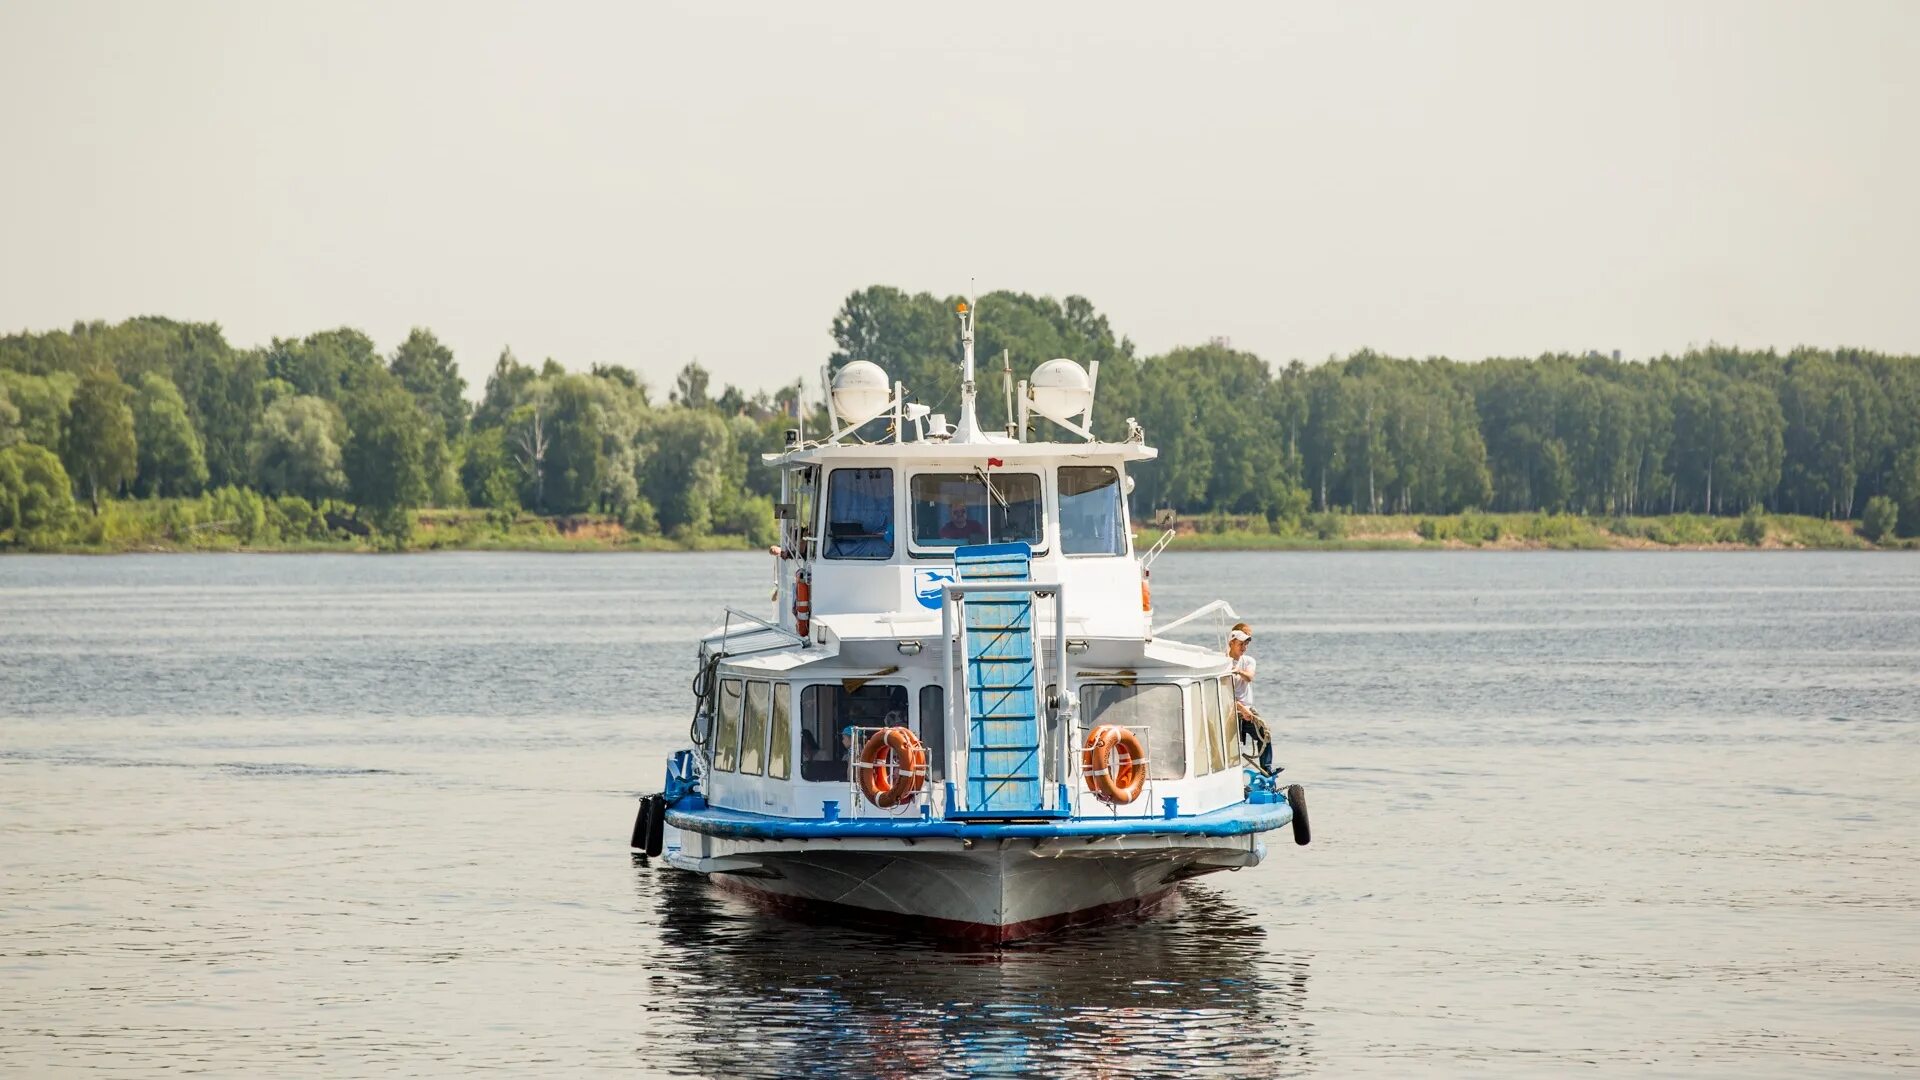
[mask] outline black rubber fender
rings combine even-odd
[[[1293,784],[1286,788],[1285,794],[1292,812],[1292,831],[1296,844],[1302,846],[1309,844],[1311,838],[1306,800],[1303,785]]]
[[[651,831],[650,819],[654,812],[654,797],[649,795],[640,797],[638,811],[630,843],[631,848],[645,851]]]
[[[663,793],[648,797],[652,800],[652,811],[649,817],[644,849],[646,855],[650,858],[658,858],[663,850],[664,829],[667,806]]]

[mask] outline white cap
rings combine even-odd
[[[1252,640],[1252,635],[1245,631],[1235,629],[1229,633],[1229,640],[1245,642]]]

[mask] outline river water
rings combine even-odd
[[[1876,1075],[1920,1069],[1920,557],[1834,553],[1168,554],[1154,569],[1157,606],[1174,614],[1224,594],[1257,626],[1262,711],[1276,720],[1287,777],[1308,787],[1316,842],[1303,850],[1277,838],[1266,865],[1190,883],[1159,917],[1000,950],[966,950],[771,914],[628,854],[635,793],[659,789],[662,758],[686,729],[691,640],[725,604],[765,598],[771,568],[757,555],[142,556],[0,558],[0,1073],[27,1075],[520,1073],[1125,1075],[1180,1069],[1231,1075],[1567,1074]]]

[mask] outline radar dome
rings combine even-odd
[[[1029,382],[1032,407],[1038,413],[1056,421],[1065,422],[1086,412],[1092,402],[1093,392],[1091,382],[1085,369],[1071,359],[1057,358],[1046,362],[1035,369]]]
[[[872,362],[857,360],[847,364],[836,373],[832,381],[832,396],[834,407],[842,424],[853,425],[863,424],[884,412],[892,401],[892,390],[889,378],[884,370]]]

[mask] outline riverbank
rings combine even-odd
[[[1443,516],[1319,514],[1276,525],[1259,516],[1191,515],[1142,527],[1136,533],[1136,548],[1144,552],[1171,527],[1168,551],[1560,550],[1920,550],[1920,540],[1887,538],[1877,545],[1859,535],[1857,523],[1793,515],[1608,517],[1570,515],[1469,513]],[[665,536],[632,532],[608,515],[507,516],[480,510],[427,510],[416,513],[403,540],[384,534],[354,516],[327,511],[302,522],[277,520],[274,514],[240,520],[230,517],[184,522],[161,506],[116,501],[57,543],[9,547],[0,542],[0,550],[87,554],[226,551],[270,553],[436,551],[613,552],[746,551],[764,547],[762,539],[741,535]]]
[[[275,553],[344,553],[456,551],[590,552],[603,551],[739,551],[764,546],[745,535],[663,536],[630,532],[615,517],[594,514],[545,516],[464,509],[428,509],[410,515],[403,535],[387,532],[343,506],[306,507],[302,502],[291,511],[274,502],[237,500],[233,506],[208,506],[205,500],[117,500],[106,503],[99,515],[86,515],[56,540],[10,546],[0,532],[0,551],[81,554],[218,552]]]
[[[1859,534],[1858,523],[1795,515],[1750,514],[1735,518],[1684,514],[1647,517],[1468,513],[1441,516],[1401,515],[1316,514],[1276,527],[1260,516],[1211,515],[1179,518],[1140,532],[1138,542],[1141,548],[1172,527],[1169,551],[1312,550],[1874,550],[1920,548],[1920,541],[1888,537],[1876,545]]]

